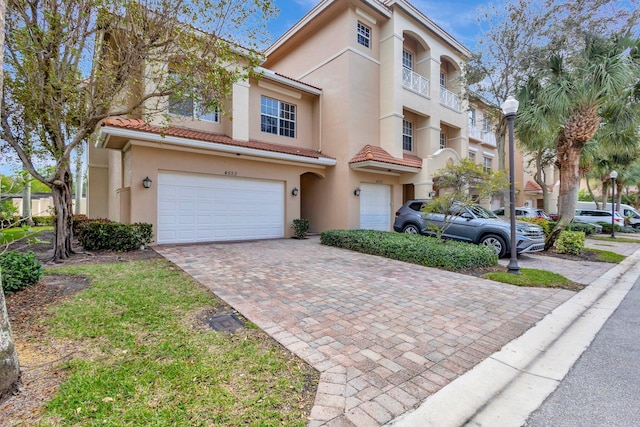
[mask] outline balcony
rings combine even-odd
[[[429,80],[417,73],[416,73],[409,69],[403,67],[403,87],[404,87],[421,95],[429,98]]]
[[[452,109],[457,112],[460,112],[460,97],[442,86],[440,88],[440,100],[441,104],[447,107]]]
[[[475,127],[469,126],[469,137],[479,141],[492,147],[496,147],[496,140],[495,135],[492,131],[488,131],[483,129],[479,127]]]

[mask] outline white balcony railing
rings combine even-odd
[[[460,97],[442,86],[440,88],[440,98],[441,104],[454,110],[460,113]]]
[[[496,140],[494,132],[484,130],[479,127],[474,127],[470,126],[469,131],[469,136],[474,139],[481,141],[481,142],[494,147],[496,146]]]
[[[429,80],[417,73],[407,68],[403,68],[403,86],[407,88],[424,96],[429,97]]]

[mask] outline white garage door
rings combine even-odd
[[[388,185],[374,184],[361,184],[360,203],[360,229],[371,229],[389,231],[390,229],[391,207],[390,188]]]
[[[284,182],[192,174],[163,172],[158,175],[158,224],[157,243],[180,243],[278,238],[284,237]]]

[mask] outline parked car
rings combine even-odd
[[[634,228],[640,229],[640,213],[632,206],[625,204],[620,204],[615,206],[621,215],[626,218],[628,224]],[[578,201],[575,209],[596,209],[596,203],[592,201]],[[611,203],[599,204],[601,210],[611,211]]]
[[[552,220],[549,216],[543,209],[524,207],[515,207],[515,214],[516,218],[520,217],[531,218],[536,218],[548,220]],[[505,208],[500,208],[493,211],[498,217],[505,216]]]
[[[588,209],[576,209],[574,219],[575,222],[593,223],[603,223],[612,224],[612,216],[611,211],[604,210]],[[624,218],[617,212],[615,212],[614,223],[620,226],[620,227],[624,226]]]
[[[510,253],[510,224],[500,219],[492,212],[478,205],[463,206],[459,205],[447,220],[450,222],[443,232],[442,237],[451,239],[490,246],[495,250],[499,257],[503,257]],[[435,235],[435,230],[429,229],[430,225],[441,229],[445,224],[445,215],[441,213],[424,213],[422,209],[427,200],[408,200],[396,213],[394,224],[394,231],[399,232],[428,235]],[[536,252],[544,250],[544,232],[541,226],[523,222],[516,222],[517,253],[523,253]]]

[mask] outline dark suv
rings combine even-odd
[[[510,253],[510,224],[500,219],[492,212],[478,205],[462,206],[455,208],[455,213],[450,215],[447,219],[448,224],[443,233],[443,237],[477,244],[481,244],[493,247],[499,257],[503,257]],[[409,200],[396,213],[394,224],[394,231],[414,234],[435,235],[434,231],[429,229],[430,224],[438,229],[444,227],[445,215],[440,213],[424,213],[422,209],[427,200]],[[537,252],[544,250],[544,232],[541,226],[524,222],[516,222],[516,245],[517,253]]]

